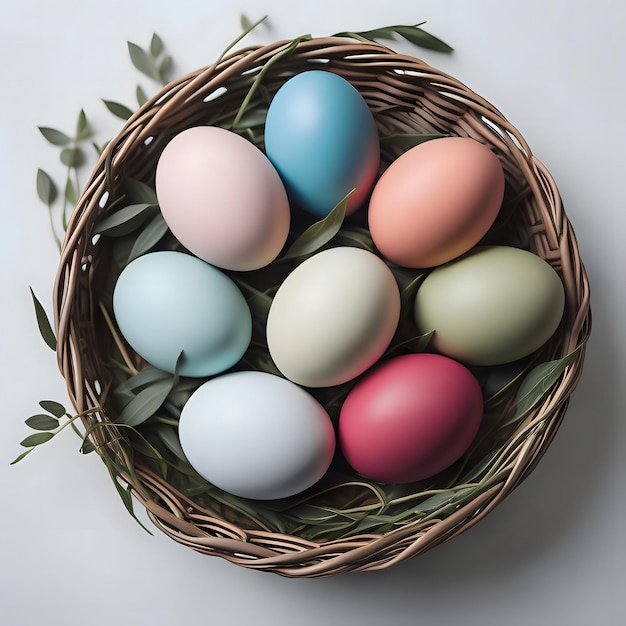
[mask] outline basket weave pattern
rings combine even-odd
[[[266,70],[263,84],[271,95],[288,77],[304,69],[323,68],[343,76],[359,90],[374,113],[381,135],[398,133],[439,134],[474,137],[494,149],[505,171],[508,199],[502,225],[508,242],[529,249],[550,263],[562,277],[566,294],[566,312],[559,330],[542,351],[542,360],[563,358],[587,338],[590,331],[589,287],[574,235],[554,181],[514,127],[494,107],[457,80],[412,57],[401,55],[383,46],[342,38],[323,38],[304,41]],[[141,360],[109,332],[111,313],[107,298],[102,296],[101,277],[106,275],[110,257],[101,241],[94,241],[94,224],[123,175],[152,184],[157,158],[167,142],[184,128],[205,122],[209,106],[231,122],[260,68],[291,44],[285,41],[266,46],[244,48],[207,67],[172,82],[137,112],[105,150],[90,179],[69,222],[54,290],[58,362],[76,411],[105,415],[112,378],[107,354],[118,354],[139,364]],[[422,553],[470,528],[508,495],[534,468],[555,435],[581,373],[584,354],[583,349],[539,405],[512,431],[501,449],[490,485],[469,503],[382,534],[366,534],[319,542],[265,530],[261,526],[208,509],[178,492],[129,450],[123,451],[133,475],[120,475],[157,527],[178,542],[200,552],[221,557],[239,565],[294,577],[308,577],[384,568]],[[119,448],[110,448],[111,424],[107,438],[95,441],[101,455],[120,454]],[[384,148],[381,159],[387,164],[397,155]],[[505,398],[501,410],[509,411],[513,398]],[[217,99],[208,98],[219,88],[227,88]]]

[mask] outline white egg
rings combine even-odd
[[[223,490],[240,497],[258,500],[278,499],[294,495],[313,485],[326,473],[335,452],[335,433],[331,420],[322,405],[306,391],[286,379],[268,373],[256,371],[240,371],[216,377],[200,386],[187,401],[181,413],[179,425],[180,443],[189,462],[196,471],[208,481]]]

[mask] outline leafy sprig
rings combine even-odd
[[[91,138],[92,132],[85,113],[82,108],[78,116],[74,133],[71,135],[51,127],[38,127],[40,132],[47,141],[60,149],[59,160],[66,168],[63,189],[63,202],[61,216],[61,228],[64,233],[67,227],[68,212],[77,203],[80,186],[78,178],[78,169],[86,162],[86,154],[85,145]],[[40,199],[48,209],[53,236],[60,250],[61,247],[61,238],[54,224],[53,211],[53,205],[58,196],[58,190],[57,185],[48,173],[40,168],[37,172],[37,192]]]
[[[167,54],[164,47],[163,42],[158,35],[154,32],[149,46],[147,50],[132,42],[127,43],[131,61],[136,68],[145,75],[165,86],[169,80],[173,64],[172,56]],[[139,106],[145,103],[139,99]]]
[[[452,47],[440,39],[425,30],[421,28],[426,22],[421,22],[414,25],[395,25],[383,27],[365,31],[356,32],[348,31],[336,34],[335,36],[344,36],[363,41],[376,41],[381,39],[395,41],[398,36],[417,46],[431,50],[445,53],[449,53],[453,51]]]
[[[38,413],[31,416],[25,420],[25,424],[36,432],[25,437],[19,444],[28,449],[18,456],[11,464],[15,464],[21,460],[31,452],[38,446],[49,441],[56,435],[63,431],[66,427],[70,426],[76,429],[75,422],[86,414],[71,415],[62,404],[51,400],[41,400],[38,405],[47,413]],[[67,418],[65,422],[61,423],[62,418]]]
[[[169,82],[173,64],[172,56],[166,52],[162,39],[154,32],[148,47],[144,48],[132,42],[127,41],[128,52],[133,66],[145,76],[162,86]],[[118,102],[103,99],[104,104],[111,113],[122,120],[127,120],[135,113],[132,108]],[[142,85],[138,84],[135,91],[135,97],[140,108],[149,100]]]
[[[106,141],[100,145],[93,141],[94,133],[83,108],[78,115],[74,131],[70,133],[48,126],[39,126],[39,130],[47,142],[59,149],[59,161],[66,168],[62,185],[58,184],[48,172],[40,167],[37,171],[36,184],[38,197],[48,210],[52,234],[57,246],[61,248],[63,235],[67,228],[68,215],[76,204],[82,187],[79,178],[81,168],[90,164],[89,153],[96,157],[100,155],[106,145]],[[161,85],[165,85],[168,81],[173,67],[172,57],[166,52],[162,39],[154,32],[149,46],[145,49],[132,42],[127,42],[129,55],[134,67],[144,75]],[[109,99],[102,99],[108,111],[118,118],[127,120],[135,113],[133,108]],[[135,94],[139,106],[143,106],[148,100],[145,89],[138,83]],[[60,224],[55,224],[55,205],[59,197],[59,188],[63,188]]]

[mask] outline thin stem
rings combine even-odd
[[[53,213],[52,208],[50,204],[47,205],[51,231],[55,242],[60,252],[62,248],[62,243],[56,232],[56,229],[54,224]]]
[[[267,61],[259,73],[245,97],[231,126],[236,127],[253,97],[257,89],[265,77],[266,73],[271,69],[272,65],[284,57],[291,54],[301,42],[311,40],[311,35],[302,35],[302,36],[295,38],[288,47],[277,53]]]

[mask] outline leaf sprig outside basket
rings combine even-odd
[[[59,160],[66,168],[62,195],[59,194],[59,185],[47,171],[41,168],[37,170],[36,186],[39,198],[47,207],[50,217],[50,223],[53,236],[60,250],[62,243],[59,229],[63,234],[67,228],[68,213],[77,203],[80,190],[79,170],[90,162],[88,154],[100,155],[106,146],[107,141],[99,145],[93,139],[94,132],[83,108],[79,113],[73,134],[47,126],[37,127],[47,141],[60,149]],[[134,67],[145,76],[162,85],[168,82],[173,63],[172,57],[166,53],[162,39],[154,32],[147,50],[132,42],[127,42],[129,55]],[[104,99],[102,101],[110,113],[122,120],[128,120],[133,113],[131,108],[116,101]],[[142,106],[149,100],[142,85],[138,83],[135,94],[138,105]],[[57,199],[62,202],[60,221],[60,226],[54,223],[54,210]]]
[[[490,488],[500,478],[497,461],[501,451],[494,448],[493,441],[505,441],[509,432],[527,416],[578,355],[581,345],[564,358],[543,363],[530,361],[502,387],[493,391],[486,400],[483,426],[467,455],[474,463],[452,467],[436,484],[425,481],[416,492],[414,485],[386,485],[356,477],[345,465],[334,468],[332,479],[323,479],[311,492],[282,501],[251,503],[222,491],[198,476],[188,465],[179,443],[176,430],[182,405],[204,380],[184,379],[147,365],[138,370],[130,357],[114,364],[120,379],[107,398],[117,413],[115,421],[109,421],[102,407],[74,416],[59,402],[45,400],[39,403],[44,412],[29,417],[25,424],[34,431],[20,443],[26,450],[15,459],[14,464],[70,426],[81,437],[81,453],[99,452],[125,505],[133,517],[132,485],[137,483],[129,448],[146,459],[152,469],[185,495],[218,511],[223,506],[269,531],[297,533],[310,540],[325,540],[368,532],[385,532],[403,524],[452,511]],[[375,249],[365,226],[345,221],[346,196],[322,221],[301,223],[285,251],[269,267],[246,276],[237,273],[231,276],[242,290],[252,311],[256,333],[241,365],[278,374],[260,337],[275,290],[293,266],[330,243]],[[111,241],[113,259],[118,268],[154,248],[179,248],[161,215],[154,189],[138,180],[124,180],[121,192],[105,207],[94,232]],[[66,168],[60,228],[66,231],[68,210],[76,203],[80,186],[78,174],[92,148],[98,156],[104,149],[96,144],[85,111],[80,111],[73,136],[49,127],[39,127],[44,139],[60,148],[60,162]],[[263,82],[267,70],[309,36],[304,34],[268,61],[257,75],[235,116],[223,121],[218,115],[207,123],[220,124],[262,146],[262,129],[269,100]],[[447,53],[453,49],[421,28],[424,22],[410,26],[399,25],[359,32],[344,32],[337,35],[363,41],[401,37],[416,45]],[[147,49],[128,42],[128,51],[134,67],[152,80],[165,84],[173,62],[155,33]],[[53,234],[60,248],[62,243],[53,219],[53,207],[59,198],[58,186],[44,169],[37,170],[37,195],[48,208]],[[426,272],[393,268],[401,290],[403,319]],[[386,356],[399,351],[424,352],[432,333],[418,337],[410,332],[390,347]],[[352,383],[316,393],[334,419]],[[39,330],[48,347],[56,350],[56,338],[42,306],[31,289]],[[435,136],[396,134],[381,137],[381,144],[403,150]],[[112,114],[125,120],[134,114],[128,106],[109,100],[102,101]],[[242,35],[227,47],[222,56],[266,18],[254,23],[242,16]],[[119,348],[124,343],[106,310],[101,311]],[[507,406],[507,420],[500,419],[511,390],[516,390],[514,406]],[[135,94],[140,107],[149,101],[144,90],[139,84]],[[339,500],[329,497],[339,490],[346,494]],[[542,429],[541,422],[527,428]],[[126,488],[117,477],[124,476]],[[106,444],[106,456],[99,451]]]

